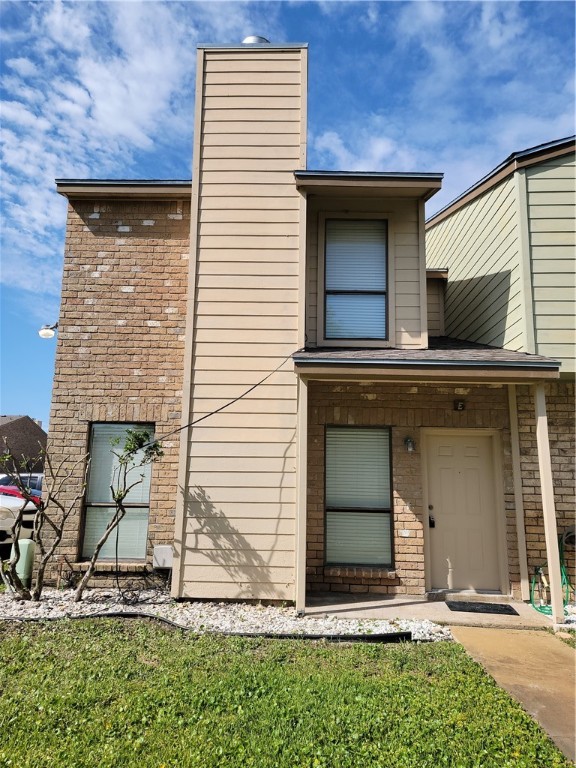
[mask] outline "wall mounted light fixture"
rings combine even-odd
[[[407,452],[414,452],[415,450],[415,443],[414,439],[409,436],[405,438],[404,442]]]
[[[45,325],[40,328],[38,332],[39,336],[44,339],[49,339],[54,337],[55,333],[58,328],[58,322],[51,325]]]

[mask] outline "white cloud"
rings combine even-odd
[[[385,128],[382,120],[376,116],[359,126],[349,125],[343,136],[335,131],[327,131],[312,137],[311,146],[319,160],[320,167],[331,170],[376,171],[407,171],[413,169],[415,159],[410,150],[384,134]]]
[[[72,52],[82,50],[88,45],[91,34],[89,23],[86,16],[87,4],[82,3],[66,4],[59,0],[49,3],[47,12],[39,19],[39,23],[49,38],[51,43],[63,50]]]
[[[29,59],[20,57],[6,60],[6,65],[10,68],[14,70],[23,77],[31,76],[37,74],[38,70],[35,64]]]
[[[480,32],[484,46],[488,46],[491,50],[501,49],[512,44],[516,40],[521,39],[527,26],[521,16],[519,7],[516,3],[506,2],[499,3],[489,2],[484,2],[481,7]]]
[[[2,233],[2,253],[4,261],[21,265],[13,275],[4,270],[1,278],[11,284],[55,299],[59,293],[66,202],[54,190],[54,177],[185,177],[189,175],[193,118],[194,74],[197,42],[238,42],[252,29],[273,39],[283,39],[278,19],[279,8],[269,4],[230,3],[140,2],[67,3],[59,1],[29,4],[25,12],[15,3],[14,26],[4,25],[2,35],[7,67],[1,82],[4,91],[2,144],[4,171],[2,211],[5,222]],[[29,274],[42,276],[31,282]]]
[[[431,41],[441,28],[445,21],[447,12],[445,4],[434,0],[423,0],[415,3],[405,3],[400,7],[395,26],[395,35],[397,40],[406,42],[415,39],[421,39],[423,43]]]
[[[50,129],[50,122],[45,118],[37,116],[35,113],[29,110],[20,101],[6,101],[2,104],[1,113],[3,122],[10,124],[15,124],[24,128],[33,128],[39,131],[44,131]]]
[[[359,19],[359,24],[365,29],[370,32],[376,32],[379,28],[381,21],[378,4],[374,2],[370,2],[364,12]]]

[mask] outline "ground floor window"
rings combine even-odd
[[[91,557],[95,548],[115,510],[112,500],[111,486],[115,484],[115,476],[118,466],[118,460],[113,451],[113,441],[118,440],[121,446],[125,438],[127,429],[146,429],[153,437],[154,425],[148,424],[114,423],[95,423],[91,425],[90,444],[90,464],[85,503],[84,535],[82,549],[82,557],[87,558]],[[151,463],[134,469],[133,481],[142,476],[142,481],[131,489],[126,499],[127,513],[118,526],[118,558],[123,559],[144,559],[146,554],[149,507]],[[115,559],[117,532],[113,531],[101,551],[99,559]],[[139,465],[139,455],[136,453],[134,463]]]
[[[363,428],[326,426],[326,549],[325,558],[328,565],[344,564],[352,565],[391,566],[393,561],[391,499],[391,457],[389,428]]]

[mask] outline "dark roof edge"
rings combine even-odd
[[[564,138],[542,144],[513,153],[497,166],[430,217],[426,222],[426,227],[435,225],[437,219],[447,213],[452,207],[456,207],[460,201],[472,194],[474,191],[487,184],[491,179],[508,170],[507,176],[517,170],[517,163],[534,159],[551,151],[565,149],[567,154],[575,150],[576,135]],[[498,179],[497,183],[502,179]]]
[[[516,159],[523,159],[532,156],[536,156],[551,149],[560,149],[565,144],[567,148],[576,141],[576,134],[571,136],[548,142],[532,147],[512,153],[503,163],[506,163]]]
[[[409,180],[440,181],[444,178],[444,173],[386,172],[368,172],[346,171],[295,170],[294,175],[296,179],[315,179],[336,180],[340,179],[357,180],[369,179],[370,180]]]
[[[276,50],[309,48],[309,43],[270,43],[237,43],[225,45],[226,44],[206,43],[199,43],[196,49],[238,50],[261,49],[271,49]]]
[[[113,180],[109,179],[72,179],[56,178],[55,182],[57,186],[67,186],[80,188],[85,187],[124,187],[128,186],[132,187],[137,186],[155,187],[178,186],[188,186],[192,183],[191,179],[179,180],[144,180],[138,179],[134,180],[126,179]]]
[[[316,365],[320,364],[364,366],[363,365],[407,368],[405,367],[460,368],[468,368],[515,369],[559,370],[561,363],[553,360],[525,361],[478,361],[414,359],[406,360],[392,360],[383,358],[378,360],[364,360],[356,358],[299,358],[297,352],[291,356],[297,365]]]

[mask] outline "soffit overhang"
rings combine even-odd
[[[190,197],[192,185],[190,180],[106,180],[74,179],[56,179],[56,191],[70,200],[79,199],[179,199]]]
[[[440,190],[442,185],[443,174],[437,173],[418,174],[414,173],[374,173],[311,171],[306,170],[294,172],[297,188],[308,195],[313,194],[332,197],[369,197],[388,198],[409,197],[418,199],[427,200]]]

